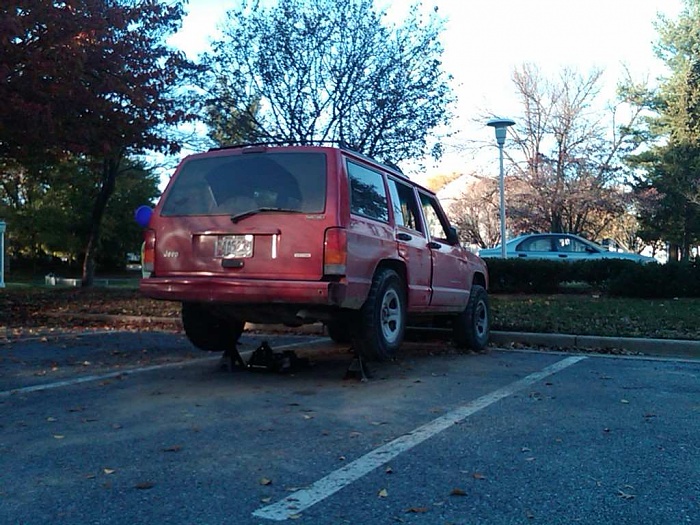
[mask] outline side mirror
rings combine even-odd
[[[457,230],[454,226],[450,226],[448,229],[448,234],[447,238],[448,244],[453,245],[460,245],[460,243]]]
[[[147,228],[151,217],[153,213],[153,209],[149,206],[143,205],[137,208],[134,215],[135,221],[143,228]]]

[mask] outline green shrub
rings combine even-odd
[[[525,260],[514,258],[500,259],[491,258],[485,259],[489,272],[491,290],[495,293],[541,293],[548,294],[557,293],[559,282],[575,280],[567,277],[568,266],[558,261],[540,260]]]
[[[700,265],[690,262],[659,264],[645,264],[619,259],[607,259],[567,262],[562,261],[488,258],[486,260],[490,277],[490,291],[497,294],[502,293],[552,294],[563,292],[585,292],[598,291],[611,296],[646,298],[700,297]]]
[[[687,262],[671,262],[664,265],[657,264],[641,265],[633,267],[628,271],[619,274],[611,278],[608,284],[607,291],[609,295],[621,297],[653,298],[700,297],[700,264]]]

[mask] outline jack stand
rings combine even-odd
[[[220,365],[222,368],[226,368],[227,372],[232,372],[236,366],[237,367],[243,370],[246,369],[246,365],[235,344],[234,346],[225,350],[221,358]]]
[[[356,352],[353,352],[354,356],[352,361],[349,366],[345,374],[344,379],[359,378],[362,383],[367,382],[371,376],[366,364],[360,354]]]

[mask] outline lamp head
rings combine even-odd
[[[496,139],[499,147],[502,147],[504,145],[507,131],[507,128],[515,124],[514,120],[502,118],[492,118],[487,123],[488,126],[494,127],[495,131]]]

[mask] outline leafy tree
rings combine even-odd
[[[700,22],[700,4],[691,0],[686,0],[685,8],[676,22],[662,16],[658,22],[659,41],[656,47],[657,55],[667,63],[670,73],[656,93],[639,89],[642,94],[637,101],[638,106],[654,111],[654,116],[641,124],[639,133],[644,134],[649,138],[650,148],[641,154],[630,156],[629,163],[638,170],[636,188],[640,201],[639,215],[643,237],[650,242],[665,240],[670,243],[670,259],[689,258],[691,246],[700,244],[700,34],[697,29]]]
[[[68,270],[73,269],[84,255],[84,239],[90,230],[91,206],[100,187],[99,173],[90,164],[90,159],[72,158],[53,166],[45,166],[44,184],[29,186],[25,180],[19,185],[21,197],[18,206],[14,204],[4,189],[7,185],[0,187],[0,214],[6,217],[10,226],[7,231],[8,251],[11,258],[31,261],[33,265],[53,257],[63,260]],[[134,209],[141,204],[153,201],[158,195],[159,176],[138,162],[125,161],[123,173],[116,181],[114,193],[105,211],[99,252],[97,261],[103,269],[122,269],[126,253],[139,251],[141,240],[141,230],[133,219]]]
[[[123,173],[124,161],[129,155],[147,150],[174,152],[179,148],[167,132],[167,127],[194,118],[183,98],[182,85],[196,69],[181,54],[166,45],[165,39],[179,28],[183,14],[182,2],[107,0],[46,1],[42,0],[7,0],[0,9],[0,113],[0,155],[23,166],[42,156],[60,159],[78,155],[87,158],[99,177],[99,185],[92,206],[82,271],[84,286],[92,285],[96,250],[106,206],[115,189],[117,177]]]
[[[422,156],[426,149],[428,132],[449,121],[448,107],[452,99],[447,76],[442,70],[440,60],[442,49],[438,39],[443,24],[434,12],[424,21],[417,5],[412,7],[400,26],[386,24],[383,13],[375,11],[372,0],[280,0],[266,8],[257,1],[243,1],[241,6],[230,11],[220,40],[214,44],[214,51],[206,63],[213,76],[208,114],[214,137],[221,143],[250,139],[287,142],[339,141],[365,154],[391,162]]]

